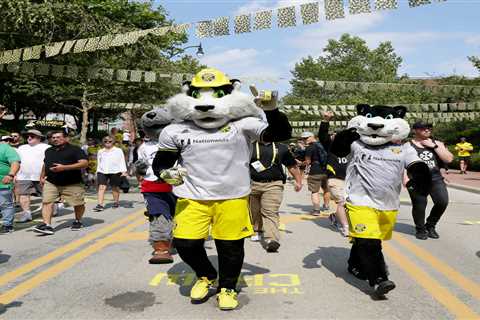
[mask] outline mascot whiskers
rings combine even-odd
[[[256,140],[270,142],[285,140],[291,138],[291,128],[285,115],[278,111],[275,105],[263,105],[257,99],[240,91],[240,81],[231,80],[223,73],[215,69],[203,69],[193,79],[182,86],[182,92],[167,101],[167,106],[175,118],[184,122],[169,125],[162,131],[158,143],[159,148],[153,166],[156,173],[160,178],[174,185],[173,192],[178,198],[174,220],[174,245],[183,261],[193,269],[198,279],[191,290],[190,295],[192,302],[197,303],[208,299],[209,290],[217,279],[217,271],[208,259],[204,246],[204,241],[209,235],[210,230],[216,246],[219,264],[217,294],[218,305],[221,310],[232,310],[238,306],[236,284],[242,268],[244,257],[244,238],[253,235],[253,229],[249,219],[248,198],[250,191],[249,163],[251,152],[251,143]],[[173,166],[178,160],[178,166]]]
[[[348,271],[360,279],[367,280],[371,286],[375,288],[375,295],[382,296],[395,288],[394,282],[389,280],[387,269],[382,252],[381,241],[391,239],[400,204],[399,195],[401,190],[404,170],[406,169],[410,180],[407,187],[423,194],[427,194],[430,184],[430,172],[427,166],[419,159],[415,150],[408,144],[399,143],[408,136],[410,129],[408,124],[403,118],[406,112],[406,107],[372,106],[362,104],[357,106],[358,115],[349,121],[348,129],[337,134],[333,142],[331,152],[340,157],[349,156],[350,160],[346,177],[346,211],[349,222],[350,236],[353,242],[348,263]]]

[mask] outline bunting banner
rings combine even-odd
[[[327,20],[339,19],[340,18],[345,18],[344,5],[343,0],[324,0],[325,2],[325,16]]]
[[[213,32],[214,36],[223,36],[228,35],[230,34],[229,27],[229,17],[222,17],[215,19],[213,22]]]
[[[251,32],[251,15],[249,14],[243,14],[245,15],[240,15],[235,17],[234,22],[234,31],[236,34],[243,33],[247,33]]]
[[[196,36],[199,38],[213,37],[213,26],[211,21],[201,21],[196,24]]]
[[[295,6],[291,6],[287,7],[279,8],[277,12],[277,23],[279,28],[283,28],[292,27],[296,26],[296,21]]]
[[[356,14],[369,13],[371,12],[370,5],[370,1],[368,0],[349,0],[349,13],[352,15]]]
[[[398,8],[398,4],[397,0],[375,0],[375,10],[379,11],[392,9],[396,9]]]
[[[303,24],[306,25],[316,23],[320,22],[319,21],[319,3],[317,2],[314,2],[310,3],[300,4],[300,11],[302,19]]]
[[[257,30],[270,29],[272,26],[272,10],[266,10],[264,11],[257,12],[255,13],[254,24],[254,29]]]

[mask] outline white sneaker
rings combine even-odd
[[[18,223],[25,223],[31,221],[32,221],[32,217],[30,212],[23,212],[22,214],[17,220]]]
[[[250,240],[253,242],[258,242],[260,241],[262,237],[261,237],[260,233],[256,233],[252,236],[251,236]]]

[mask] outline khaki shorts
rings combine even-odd
[[[21,195],[26,195],[30,196],[31,195],[35,195],[40,196],[42,193],[42,189],[41,185],[39,181],[23,180],[17,180],[15,185],[16,189],[20,196]]]
[[[84,187],[81,183],[63,186],[58,186],[46,181],[43,190],[43,194],[42,203],[52,203],[56,201],[61,197],[63,199],[69,204],[73,206],[79,206],[85,204],[84,199],[84,195],[85,191]]]
[[[318,193],[321,187],[326,193],[328,190],[327,181],[328,179],[326,174],[316,174],[314,175],[309,175],[307,179],[308,189],[310,192],[314,193]]]
[[[328,188],[331,194],[332,199],[334,200],[336,204],[343,203],[344,203],[345,199],[344,197],[345,181],[340,179],[332,178],[328,180]]]

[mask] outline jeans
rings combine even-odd
[[[0,189],[0,211],[2,215],[2,224],[5,226],[12,226],[13,224],[15,212],[13,194],[13,190],[7,189]]]
[[[434,205],[425,223],[425,219],[427,203],[427,197],[419,194],[413,191],[409,191],[412,204],[412,214],[414,221],[417,230],[425,230],[426,227],[435,227],[440,218],[443,214],[448,206],[449,198],[447,188],[445,182],[442,180],[438,180],[436,181],[432,181],[432,187],[429,193],[433,201]]]

